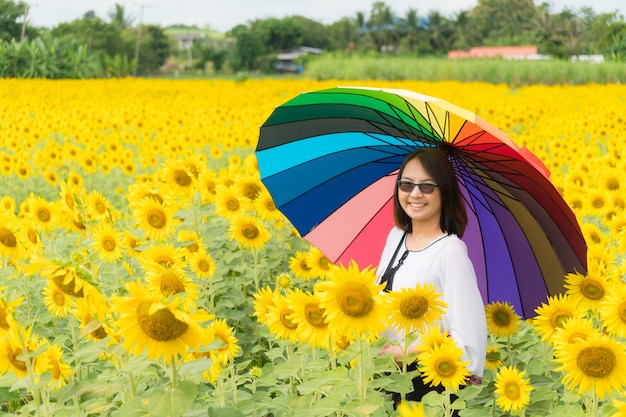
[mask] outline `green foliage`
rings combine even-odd
[[[558,85],[556,84],[619,83],[626,83],[626,68],[621,62],[607,62],[600,64],[554,60],[526,61],[512,61],[499,59],[487,60],[453,60],[433,58],[414,58],[402,56],[396,57],[383,55],[341,54],[325,54],[313,60],[305,67],[304,76],[319,80],[339,79],[344,80],[363,80],[367,79],[386,80],[423,80],[427,81],[456,80],[467,82],[479,81],[516,86],[536,84]]]
[[[88,53],[86,46],[78,44],[75,39],[65,40],[53,39],[47,42],[41,38],[37,38],[30,41],[18,42],[14,40],[10,42],[3,41],[0,45],[0,77],[11,78],[49,78],[53,79],[64,78],[90,78],[100,76],[101,70],[97,56]]]

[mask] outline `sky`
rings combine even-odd
[[[116,3],[123,5],[127,13],[135,18],[134,23],[156,24],[164,27],[176,23],[206,27],[221,32],[227,31],[239,24],[245,24],[256,19],[279,18],[298,15],[306,17],[324,24],[330,24],[344,17],[355,17],[358,12],[362,12],[368,17],[375,0],[187,0],[25,0],[30,6],[28,22],[32,25],[40,27],[50,27],[82,17],[85,12],[92,10],[102,19],[108,20],[108,13],[113,10]],[[386,0],[384,2],[396,16],[403,17],[410,8],[416,9],[419,16],[424,16],[431,11],[437,11],[443,15],[449,17],[462,10],[468,10],[478,5],[478,0],[440,0],[435,2],[419,0]],[[577,12],[581,7],[592,7],[596,13],[612,12],[617,11],[626,17],[626,2],[618,0],[545,0],[552,5],[552,12],[558,12],[567,7]],[[540,4],[544,0],[535,0],[535,4]]]

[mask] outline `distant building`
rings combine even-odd
[[[471,47],[468,51],[462,50],[452,50],[448,52],[448,59],[472,59],[495,58],[500,58],[512,60],[526,60],[549,59],[548,56],[538,54],[537,46],[483,46],[479,47]]]
[[[203,30],[199,29],[189,28],[166,28],[165,33],[172,39],[176,41],[177,49],[179,51],[183,51],[191,49],[194,41],[198,39],[202,39],[207,37],[207,32]]]
[[[303,46],[278,53],[277,58],[273,65],[274,69],[278,72],[283,73],[287,72],[294,73],[298,73],[302,71],[302,67],[294,61],[306,54],[314,54],[318,55],[322,53],[322,49]]]

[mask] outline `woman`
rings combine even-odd
[[[434,148],[420,148],[407,156],[400,167],[397,184],[394,193],[394,217],[396,226],[389,233],[378,271],[379,282],[387,282],[386,290],[397,291],[403,288],[413,288],[418,284],[432,283],[437,291],[442,294],[447,306],[441,325],[464,352],[463,360],[470,360],[468,368],[472,377],[468,383],[480,383],[484,367],[487,342],[487,329],[483,302],[477,284],[475,273],[462,238],[467,222],[467,217],[463,200],[452,165],[441,150]],[[391,328],[384,335],[392,342],[381,349],[379,355],[391,354],[397,362],[401,360],[403,335]],[[423,395],[434,388],[423,384],[420,376],[413,381],[415,391],[406,395],[404,399],[419,401]],[[396,403],[400,398],[395,396]]]

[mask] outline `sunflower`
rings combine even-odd
[[[122,236],[119,232],[115,231],[109,223],[101,223],[93,233],[93,241],[92,245],[99,259],[106,262],[112,263],[120,259],[122,255]]]
[[[505,302],[492,302],[485,306],[485,311],[487,322],[487,326],[490,333],[496,336],[511,337],[519,332],[521,324],[521,317],[517,315],[512,306]]]
[[[608,288],[608,282],[601,271],[595,271],[596,273],[591,272],[584,276],[578,272],[565,275],[565,282],[566,294],[570,296],[572,300],[581,306],[587,309],[595,310],[599,305],[605,296]]]
[[[600,334],[591,320],[584,317],[573,317],[564,321],[562,327],[557,328],[551,342],[557,351],[560,346],[575,343],[579,341],[585,340],[591,335],[595,335]]]
[[[609,242],[608,238],[599,227],[592,223],[585,222],[581,226],[581,230],[586,242],[591,246],[593,245],[606,246]]]
[[[16,212],[17,206],[15,199],[11,196],[10,195],[6,195],[1,198],[0,199],[0,210],[5,213],[9,214],[11,217],[15,216]]]
[[[32,328],[25,328],[19,325],[10,328],[10,330],[0,342],[0,375],[9,372],[13,373],[20,378],[28,376],[29,372],[28,365],[25,360],[30,361],[31,368],[34,374],[40,374],[45,371],[46,363],[46,358],[40,354],[33,356],[29,355],[27,359],[22,357],[25,354],[30,354],[38,350],[40,343],[37,337],[32,334]]]
[[[626,402],[622,401],[622,400],[615,397],[613,397],[611,403],[611,404],[617,411],[616,413],[611,415],[611,417],[622,417],[626,416]]]
[[[190,268],[197,278],[204,279],[212,278],[214,276],[216,268],[216,264],[213,260],[211,255],[204,250],[201,250],[193,253],[189,256],[187,261]]]
[[[168,192],[179,199],[188,200],[192,197],[197,189],[197,176],[194,176],[194,173],[190,171],[186,163],[181,160],[168,160],[164,165],[159,176],[160,181]]]
[[[267,325],[267,315],[269,311],[270,306],[274,305],[275,297],[277,297],[279,294],[278,290],[273,290],[268,286],[265,287],[258,290],[258,292],[253,295],[254,299],[254,305],[255,315],[260,323]]]
[[[74,374],[73,369],[66,363],[62,359],[63,353],[59,345],[55,343],[55,344],[47,348],[43,355],[46,360],[46,370],[50,371],[52,375],[52,380],[50,384],[53,390],[55,390],[65,385],[66,385],[66,379]]]
[[[611,334],[619,338],[626,338],[626,285],[622,281],[618,281],[613,285],[605,298],[601,301],[599,309],[603,324],[607,333]]]
[[[424,412],[424,404],[412,401],[401,401],[398,405],[397,409],[399,417],[426,417],[426,414]]]
[[[440,325],[430,325],[419,331],[419,344],[415,348],[416,353],[432,350],[436,346],[446,343],[450,343],[453,339],[450,338],[448,332],[443,330]]]
[[[66,208],[72,212],[76,211],[78,209],[76,197],[75,193],[70,185],[64,181],[60,181],[60,195],[61,199],[65,204]]]
[[[21,258],[23,255],[23,241],[25,240],[25,236],[19,228],[19,224],[17,220],[9,217],[0,212],[0,257],[9,258]]]
[[[198,285],[193,282],[185,275],[183,271],[172,270],[167,268],[160,267],[151,269],[146,272],[145,276],[147,283],[147,287],[150,293],[165,298],[170,298],[175,295],[181,294],[181,304],[184,309],[189,310],[194,308],[199,296]]]
[[[328,324],[325,320],[325,310],[320,307],[320,302],[319,297],[311,293],[297,289],[287,294],[287,300],[290,305],[294,313],[289,318],[297,324],[297,334],[298,340],[309,344],[314,347],[329,348],[330,332],[328,328]]]
[[[132,215],[139,228],[143,229],[148,239],[158,241],[162,241],[169,237],[174,231],[174,212],[168,205],[159,203],[149,198],[144,198],[138,202],[132,211]]]
[[[202,238],[198,236],[198,233],[185,229],[184,229],[179,231],[177,238],[178,244],[180,245],[190,254],[194,253],[200,250],[204,250],[204,246]]]
[[[198,324],[207,320],[206,314],[195,314],[184,311],[180,308],[180,301],[176,299],[166,302],[159,296],[149,294],[146,288],[138,283],[128,283],[124,286],[130,295],[126,297],[112,297],[113,310],[119,315],[116,323],[120,333],[123,337],[122,343],[125,349],[133,354],[139,354],[146,348],[149,359],[162,359],[168,364],[173,359],[185,354],[188,349],[197,349],[199,345],[210,343],[207,331]]]
[[[236,182],[238,188],[241,195],[251,202],[253,202],[258,196],[260,192],[263,188],[261,182],[256,176],[247,175],[240,178],[238,178]]]
[[[307,265],[311,267],[312,271],[310,272],[315,276],[324,279],[329,276],[334,265],[326,255],[320,250],[316,247],[312,246],[307,254]]]
[[[214,202],[217,193],[216,188],[218,183],[218,179],[217,175],[214,171],[210,170],[204,170],[200,175],[198,181],[198,189],[200,193],[200,197],[203,204],[209,204]]]
[[[287,289],[291,288],[292,283],[292,279],[290,274],[285,272],[278,274],[275,280],[276,282],[277,287],[283,289]]]
[[[554,357],[559,366],[556,371],[564,371],[563,383],[570,390],[576,390],[578,395],[592,391],[601,399],[615,390],[620,390],[626,383],[626,353],[624,345],[613,337],[606,335],[591,335],[585,339],[573,344],[560,345],[558,354]]]
[[[446,343],[441,345],[435,346],[432,350],[419,353],[418,358],[419,369],[422,375],[424,383],[428,383],[432,386],[442,385],[447,390],[458,391],[460,386],[466,383],[466,380],[470,377],[470,373],[467,367],[470,361],[462,361],[463,350],[453,343]]]
[[[315,277],[313,269],[308,262],[308,252],[301,251],[297,251],[292,255],[290,259],[289,268],[295,277],[306,280],[311,279]]]
[[[385,309],[388,313],[387,324],[406,334],[415,331],[420,331],[440,320],[448,305],[441,298],[441,294],[437,292],[434,286],[430,284],[418,284],[413,288],[403,288],[399,291],[394,291],[386,294],[385,297],[387,304]]]
[[[47,285],[43,287],[43,301],[49,311],[54,317],[59,318],[66,317],[71,309],[75,306],[75,303],[70,296],[61,291],[53,282],[49,281]]]
[[[96,190],[94,190],[85,196],[85,210],[89,219],[98,221],[103,220],[109,215],[113,207],[107,199],[103,195],[103,194]]]
[[[221,184],[216,187],[215,206],[216,212],[222,217],[226,219],[231,219],[246,211],[249,204],[249,200],[239,196],[233,187],[227,187]]]
[[[154,268],[159,269],[162,267],[172,270],[182,270],[184,265],[184,253],[182,248],[172,246],[172,244],[160,243],[158,244],[152,244],[146,249],[142,251],[138,259],[141,265],[147,270]]]
[[[27,202],[30,216],[29,218],[38,231],[51,231],[56,227],[58,220],[58,213],[55,205],[38,196],[32,194],[28,197]]]
[[[270,238],[270,233],[262,223],[255,216],[247,215],[239,215],[234,218],[232,224],[228,227],[229,238],[238,242],[239,246],[249,249],[262,249],[265,244]]]
[[[503,363],[501,354],[497,346],[491,345],[487,347],[486,353],[485,368],[493,370],[498,369]]]
[[[575,317],[584,317],[586,313],[586,309],[582,308],[567,295],[558,294],[548,298],[548,304],[544,303],[535,309],[537,315],[532,320],[533,328],[540,334],[541,341],[546,342],[551,340],[555,333],[557,328],[561,328],[567,319]]]
[[[511,411],[515,412],[524,409],[530,402],[530,393],[534,388],[529,384],[529,380],[525,376],[525,372],[519,370],[514,366],[505,366],[500,369],[497,374],[495,380],[495,392],[497,405],[503,410],[507,412]]]
[[[298,339],[297,330],[298,324],[291,319],[293,313],[294,313],[286,297],[279,293],[273,295],[271,303],[266,303],[267,312],[263,320],[269,330],[277,339],[288,340],[294,344]]]
[[[315,293],[320,297],[320,307],[326,311],[329,327],[336,330],[340,333],[345,333],[349,334],[354,331],[361,338],[377,336],[385,327],[382,319],[383,301],[381,293],[383,285],[375,285],[376,276],[374,270],[368,267],[360,271],[356,262],[352,261],[348,267],[339,267],[335,268],[327,281],[318,282],[315,287]]]
[[[278,210],[273,199],[268,190],[264,188],[260,191],[258,195],[254,201],[253,206],[257,213],[261,219],[269,221],[274,220],[279,220],[284,218],[283,214]]]
[[[221,342],[224,345],[214,350],[215,358],[224,365],[235,358],[242,348],[238,344],[237,346],[238,340],[234,335],[234,329],[228,326],[225,320],[221,319],[216,319],[210,323],[208,329],[214,333],[215,339]]]
[[[21,303],[24,299],[23,296],[11,301],[6,301],[0,296],[0,338],[4,337],[15,323],[13,315],[13,309]],[[0,286],[0,295],[8,288],[5,286]]]
[[[126,228],[122,233],[123,243],[122,241],[122,246],[126,248],[125,253],[131,257],[134,258],[138,257],[141,253],[141,249],[136,249],[141,246],[141,242],[139,238],[131,231]]]

